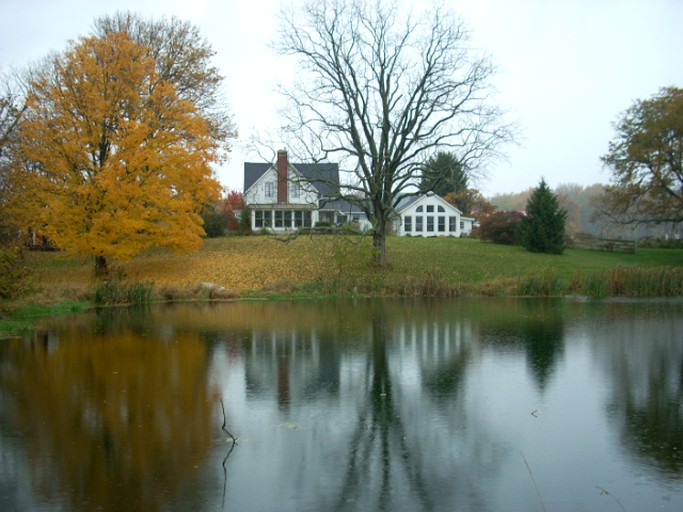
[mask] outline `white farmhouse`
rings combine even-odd
[[[279,150],[275,164],[244,162],[244,193],[245,203],[252,211],[251,228],[256,231],[265,229],[274,233],[287,233],[303,228],[308,228],[324,223],[334,226],[350,223],[356,224],[362,231],[370,227],[363,212],[358,208],[345,201],[335,198],[339,191],[339,176],[338,165],[334,163],[313,164],[289,163],[286,150]]]
[[[267,230],[273,233],[288,233],[303,228],[309,228],[324,223],[331,226],[338,226],[347,223],[357,226],[360,231],[367,231],[371,226],[365,214],[359,207],[339,198],[339,165],[332,163],[312,164],[290,163],[286,150],[279,150],[275,164],[244,162],[244,193],[245,205],[251,209],[251,227],[253,231]],[[415,196],[407,196],[398,203],[391,233],[400,236],[466,236],[471,233],[474,219],[462,216],[461,211],[432,192]]]

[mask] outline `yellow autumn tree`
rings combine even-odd
[[[53,56],[41,76],[32,82],[27,100],[28,106],[19,128],[21,146],[12,176],[16,212],[20,212],[25,226],[41,232],[59,247],[77,253],[95,256],[96,270],[104,271],[109,259],[126,259],[151,247],[168,247],[178,251],[198,249],[203,233],[200,211],[205,204],[218,198],[221,188],[212,175],[211,164],[217,157],[217,142],[212,138],[209,124],[192,102],[179,98],[172,84],[160,78],[148,49],[133,42],[126,33],[120,32],[73,41],[64,53]]]

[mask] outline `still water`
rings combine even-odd
[[[0,511],[454,511],[683,511],[683,301],[613,301],[481,299],[444,301],[389,300],[301,302],[243,302],[214,305],[178,305],[139,310],[107,310],[45,321],[31,336],[0,341]],[[238,438],[235,446],[226,431]]]

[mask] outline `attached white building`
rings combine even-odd
[[[401,236],[422,236],[426,237],[439,236],[451,236],[458,237],[470,235],[473,227],[474,219],[463,216],[461,211],[434,193],[431,192],[416,196],[409,196],[400,201],[396,209],[397,213],[397,218],[393,226],[394,234]]]

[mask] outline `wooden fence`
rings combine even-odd
[[[630,240],[604,239],[586,236],[576,235],[572,237],[572,246],[580,248],[610,252],[616,252],[634,254],[636,247],[636,241]]]

